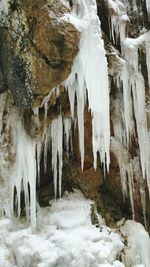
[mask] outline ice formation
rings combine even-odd
[[[123,235],[127,237],[128,242],[128,246],[125,250],[124,262],[125,266],[136,266],[149,267],[150,265],[150,259],[149,255],[150,251],[150,238],[148,233],[140,223],[137,223],[133,221],[128,220],[125,224],[121,229],[121,231],[123,234]]]
[[[18,113],[14,114],[10,118],[9,126],[13,128],[11,133],[15,146],[9,152],[12,158],[11,160],[9,165],[7,164],[8,158],[7,154],[1,154],[1,164],[2,162],[1,170],[1,174],[4,179],[5,186],[4,191],[5,197],[4,201],[2,205],[4,209],[5,213],[8,217],[11,217],[16,213],[18,217],[20,217],[21,209],[21,198],[24,198],[25,207],[25,211],[27,219],[31,221],[32,229],[35,230],[36,226],[36,145],[35,141],[30,138],[26,133],[23,126],[22,119]],[[13,157],[15,157],[15,163],[10,163],[13,162]],[[14,126],[14,122],[15,124],[17,120],[16,128]]]
[[[81,33],[81,38],[79,46],[79,51],[72,68],[72,72],[64,84],[68,91],[72,119],[75,119],[75,96],[77,100],[77,115],[79,138],[79,144],[81,156],[81,167],[83,170],[84,164],[84,109],[87,102],[92,115],[92,138],[94,165],[95,169],[97,165],[97,154],[99,151],[101,162],[109,168],[110,125],[109,110],[109,92],[107,63],[104,46],[101,34],[100,22],[97,15],[96,0],[90,1],[78,0],[75,4],[70,14],[66,14],[63,19],[68,20],[74,24]],[[114,114],[113,118],[114,138],[111,138],[112,148],[118,160],[120,171],[123,194],[124,198],[128,195],[128,188],[134,215],[134,190],[133,181],[134,173],[132,160],[126,151],[130,146],[132,138],[135,134],[135,120],[140,150],[140,156],[143,178],[147,178],[148,184],[150,188],[150,167],[149,169],[150,152],[148,148],[150,148],[145,105],[145,86],[144,79],[139,67],[138,58],[138,49],[144,48],[146,52],[146,58],[148,78],[150,82],[150,71],[149,67],[150,53],[150,32],[146,32],[135,39],[127,38],[126,33],[126,25],[129,20],[124,5],[118,0],[116,1],[108,0],[108,5],[111,10],[110,21],[111,37],[115,45],[120,39],[122,58],[122,68],[116,79],[118,87],[123,87],[123,104],[118,93],[114,102]],[[67,152],[69,152],[69,137],[71,129],[71,120],[65,120],[63,126],[63,118],[60,116],[52,122],[45,131],[41,140],[35,143],[27,135],[23,130],[23,125],[18,127],[16,131],[16,136],[20,136],[19,131],[22,132],[21,137],[16,137],[17,148],[16,159],[19,162],[26,162],[19,165],[22,173],[19,179],[14,167],[14,173],[16,184],[11,187],[17,191],[18,201],[18,216],[20,213],[20,193],[23,185],[25,192],[25,200],[27,207],[27,214],[29,214],[29,202],[32,202],[29,196],[30,179],[24,170],[28,160],[25,155],[22,159],[19,154],[21,149],[28,149],[30,143],[31,147],[32,163],[33,174],[31,176],[34,182],[35,187],[37,177],[40,178],[40,163],[42,152],[44,150],[44,167],[46,172],[49,159],[47,158],[48,152],[51,148],[52,156],[52,166],[54,177],[55,198],[58,190],[58,196],[61,196],[61,183],[63,160],[63,135],[66,135],[66,144]],[[45,110],[45,118],[47,115],[47,105],[53,94],[59,95],[59,88],[54,88],[44,100],[42,104]],[[25,148],[21,147],[21,138],[22,138],[26,144]],[[38,116],[38,110],[34,114]],[[34,167],[37,166],[37,174]],[[125,124],[125,130],[122,128]],[[34,218],[35,216],[35,207],[34,209]]]
[[[54,178],[54,189],[55,197],[57,197],[57,179],[59,175],[59,197],[61,197],[61,186],[62,174],[63,156],[63,124],[61,114],[57,119],[52,121],[51,126],[51,132],[52,158],[52,166]],[[59,166],[59,173],[57,176],[57,166]]]
[[[107,63],[103,41],[101,37],[100,22],[97,15],[96,1],[82,1],[78,1],[71,14],[66,16],[66,19],[70,20],[81,32],[81,38],[79,48],[79,52],[75,60],[72,71],[65,84],[68,89],[68,91],[70,102],[72,117],[74,116],[74,104],[75,92],[77,97],[77,111],[79,135],[79,141],[81,156],[81,165],[83,170],[84,156],[84,109],[86,98],[86,92],[87,92],[89,108],[91,110],[92,118],[92,139],[94,162],[94,169],[97,165],[97,154],[99,151],[101,162],[107,165],[107,171],[109,167],[110,158],[109,160],[110,135],[109,114],[109,97],[108,74]],[[78,10],[76,10],[76,6],[78,6]]]
[[[126,37],[126,25],[129,20],[128,16],[127,16],[125,8],[122,2],[118,0],[114,1],[112,0],[108,0],[109,9],[110,9],[112,14],[110,16],[109,20],[110,26],[110,30],[111,38],[114,44],[117,44],[120,39],[121,48],[123,45],[123,43]]]
[[[77,102],[77,117],[79,137],[79,145],[81,156],[81,168],[84,169],[84,118],[85,106],[87,102],[92,115],[92,129],[93,165],[97,168],[97,154],[100,154],[101,163],[109,169],[110,126],[109,109],[109,88],[107,62],[101,32],[100,22],[97,15],[96,0],[76,0],[70,14],[66,14],[63,19],[68,20],[76,26],[81,33],[79,51],[73,65],[71,74],[63,84],[68,92],[70,103],[71,118],[63,118],[61,114],[47,126],[41,138],[34,140],[26,132],[24,128],[24,121],[18,111],[14,110],[7,121],[6,130],[11,132],[12,143],[11,152],[12,159],[10,165],[6,140],[8,136],[0,140],[3,145],[3,150],[0,154],[0,158],[2,165],[0,171],[4,181],[0,178],[0,191],[1,195],[0,202],[1,214],[5,213],[9,217],[13,217],[15,213],[19,218],[22,211],[21,206],[23,197],[26,216],[31,225],[32,230],[37,230],[39,234],[35,236],[31,233],[31,229],[26,228],[20,223],[16,221],[17,227],[9,220],[0,220],[0,265],[5,266],[15,267],[16,262],[20,267],[38,264],[39,267],[54,266],[77,266],[122,267],[126,266],[145,267],[150,267],[150,239],[147,232],[141,225],[128,220],[122,228],[123,235],[127,236],[128,247],[125,251],[124,264],[116,259],[124,247],[120,235],[104,226],[101,232],[92,225],[90,217],[91,207],[90,201],[85,200],[79,192],[64,197],[56,202],[51,202],[52,206],[41,210],[36,202],[36,184],[40,182],[40,165],[43,152],[44,156],[44,169],[47,173],[47,165],[52,164],[55,199],[61,196],[63,157],[63,150],[65,146],[68,156],[71,148],[71,140],[72,122],[75,118],[75,98]],[[135,208],[134,203],[134,178],[139,176],[147,181],[150,193],[150,137],[147,122],[147,113],[145,101],[145,90],[150,89],[150,31],[145,31],[137,38],[128,38],[126,31],[126,25],[130,22],[125,10],[128,0],[106,0],[111,11],[109,18],[110,30],[110,37],[114,45],[120,42],[122,67],[114,78],[118,91],[112,102],[113,111],[112,120],[114,135],[111,139],[111,149],[118,160],[124,201],[129,194],[134,219]],[[139,61],[139,50],[144,50],[146,58],[148,82],[149,88],[145,88],[146,85]],[[146,195],[144,185],[140,179],[140,194],[144,220],[146,226]],[[128,151],[137,133],[140,154],[133,158]],[[0,133],[2,133],[6,94],[0,97]],[[53,94],[59,96],[59,88],[54,88],[43,102],[46,118],[48,114],[48,104]],[[0,3],[0,12],[7,13],[7,1],[3,0]],[[146,0],[147,9],[150,14],[150,1]],[[34,115],[38,118],[40,110],[34,109]],[[68,2],[61,0],[64,5],[68,6]],[[140,158],[141,170],[137,163]],[[132,1],[135,9],[136,9],[136,1]],[[3,16],[1,16],[0,22],[2,22]],[[49,151],[51,151],[51,157],[49,157]],[[14,252],[14,258],[10,250]]]
[[[146,0],[146,4],[148,15],[150,15],[150,1],[148,0]]]
[[[115,44],[120,42],[121,48],[121,57],[124,59],[120,73],[118,72],[114,80],[119,93],[115,94],[117,99],[113,100],[114,110],[112,117],[115,141],[112,137],[111,145],[119,164],[122,186],[123,195],[127,197],[129,187],[129,193],[134,216],[134,187],[133,178],[140,175],[142,179],[147,179],[147,183],[150,191],[150,169],[149,165],[150,157],[150,145],[149,132],[147,122],[147,117],[146,102],[145,89],[146,91],[145,82],[139,61],[139,51],[144,50],[146,55],[147,73],[149,86],[150,74],[150,31],[144,32],[137,38],[128,38],[126,31],[127,23],[130,21],[126,14],[126,10],[120,1],[114,1],[108,0],[109,8],[115,12],[110,15],[110,36],[114,43]],[[136,135],[137,131],[138,144],[139,143],[140,159],[142,174],[137,174],[133,163],[134,161],[128,153],[130,147],[133,139]],[[144,208],[145,207],[143,194],[141,194],[141,199]],[[133,8],[137,10],[136,2],[133,0]],[[123,92],[123,101],[120,97],[121,87]],[[123,1],[126,6],[128,1]]]

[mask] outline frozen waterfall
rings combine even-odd
[[[79,141],[81,156],[81,166],[83,170],[84,156],[84,107],[86,103],[86,92],[88,98],[89,108],[92,115],[92,141],[94,162],[93,163],[95,170],[97,166],[97,154],[99,151],[101,162],[107,165],[107,170],[109,170],[109,165],[110,161],[109,154],[110,141],[109,108],[109,95],[108,72],[107,63],[103,41],[101,35],[100,21],[97,15],[97,8],[95,0],[89,1],[91,0],[86,1],[82,0],[77,2],[71,14],[65,17],[74,24],[81,32],[81,38],[79,47],[79,51],[72,68],[72,71],[65,84],[68,90],[72,115],[73,118],[74,114],[74,99],[76,93],[77,99],[77,111],[79,135]],[[77,10],[77,5],[78,7],[78,13]]]
[[[97,159],[99,155],[104,173],[109,172],[110,156],[110,148],[116,158],[119,166],[122,190],[124,201],[129,195],[134,219],[135,213],[135,205],[134,200],[135,190],[134,181],[137,176],[139,180],[139,193],[141,197],[141,204],[143,208],[143,215],[146,226],[146,197],[145,188],[142,182],[146,179],[150,194],[150,134],[148,124],[147,114],[149,111],[146,105],[146,98],[150,89],[150,31],[143,29],[137,38],[129,38],[127,32],[127,25],[131,22],[126,13],[126,9],[127,1],[111,0],[107,0],[108,8],[112,9],[108,19],[110,30],[110,39],[115,47],[119,42],[120,50],[116,58],[120,59],[120,69],[112,78],[116,87],[115,97],[111,100],[113,112],[110,119],[110,94],[109,79],[106,53],[102,36],[101,24],[97,14],[97,7],[96,0],[75,0],[71,12],[64,15],[61,19],[70,22],[79,30],[80,34],[79,50],[74,62],[70,75],[62,84],[65,88],[68,94],[70,105],[70,116],[66,117],[60,114],[48,125],[46,124],[43,134],[37,139],[31,138],[27,133],[24,127],[23,113],[15,108],[8,112],[9,116],[5,120],[5,126],[8,136],[2,136],[0,139],[2,150],[0,157],[2,164],[1,175],[5,180],[0,182],[4,188],[0,202],[4,213],[9,217],[16,215],[20,218],[21,212],[24,212],[33,229],[36,230],[36,221],[38,209],[38,204],[36,198],[36,187],[40,182],[40,165],[42,158],[45,172],[46,174],[48,165],[52,165],[55,200],[61,196],[63,161],[63,150],[66,146],[67,155],[69,156],[72,133],[72,125],[77,118],[79,141],[79,146],[81,161],[81,169],[84,170],[84,158],[85,154],[84,141],[84,123],[85,107],[87,104],[92,118],[92,139],[93,165],[96,170],[97,166]],[[42,102],[45,112],[44,120],[48,115],[48,102],[54,92],[59,95],[60,88],[54,88]],[[5,113],[5,95],[0,97],[0,132],[2,132],[3,126],[3,116]],[[139,151],[136,156],[132,156],[129,152],[133,139],[138,139]],[[147,67],[146,74],[142,73],[142,64],[139,60],[139,51],[143,50],[145,54],[145,63]],[[146,250],[146,256],[142,251],[140,257],[140,264],[144,263],[146,267],[150,264]],[[141,229],[140,235],[149,247],[149,239],[145,231]],[[6,1],[0,1],[0,9],[7,13],[7,8]],[[11,161],[9,162],[7,143],[10,139],[11,152]],[[133,237],[139,249],[142,245],[133,235],[135,233],[128,233],[128,235]],[[38,107],[33,114],[39,119]],[[24,211],[21,210],[21,205],[22,197],[24,200]],[[149,1],[146,1],[147,9],[149,14]],[[110,135],[110,120],[112,123],[112,131]],[[146,84],[144,75],[147,75],[148,82]],[[7,196],[5,201],[4,193]],[[137,260],[134,264],[138,264]]]

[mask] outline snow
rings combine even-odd
[[[77,96],[77,111],[79,135],[79,142],[81,157],[81,166],[83,170],[84,154],[84,111],[86,92],[87,91],[89,107],[92,115],[92,141],[94,162],[93,164],[95,169],[97,165],[97,154],[99,151],[101,162],[107,165],[107,169],[109,169],[109,164],[110,160],[109,158],[110,136],[109,113],[109,94],[108,75],[107,62],[105,54],[104,46],[101,34],[100,22],[97,15],[96,0],[88,1],[77,1],[77,2],[71,14],[66,15],[64,19],[68,20],[74,24],[81,32],[81,38],[79,47],[79,51],[72,68],[72,71],[65,84],[68,89],[68,93],[70,102],[72,118],[74,115],[74,103],[75,91]],[[76,9],[78,5],[78,11]]]
[[[43,208],[38,207],[37,230],[35,235],[31,233],[31,228],[23,222],[13,221],[5,218],[1,218],[0,223],[0,267],[28,267],[32,266],[43,267],[52,267],[56,266],[61,267],[91,267],[104,267],[124,267],[123,263],[117,260],[118,257],[124,247],[120,234],[104,225],[98,228],[91,224],[91,201],[85,199],[80,191],[76,191],[70,194],[66,193],[64,197],[56,201],[51,201],[51,207]]]

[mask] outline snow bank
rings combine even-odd
[[[80,192],[76,191],[75,193],[69,194],[68,193],[61,199],[51,202],[51,207],[45,208],[38,208],[37,230],[36,235],[33,235],[30,228],[24,223],[18,223],[18,221],[12,221],[4,218],[0,220],[0,267],[29,267],[33,266],[42,267],[80,267],[125,267],[117,258],[124,246],[120,235],[108,227],[104,226],[100,229],[91,224],[91,201],[85,200],[83,196]]]

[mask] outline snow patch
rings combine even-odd
[[[57,201],[51,201],[51,207],[43,208],[38,207],[37,230],[36,235],[33,235],[30,228],[26,225],[17,221],[12,221],[4,218],[0,220],[0,261],[1,267],[17,267],[15,266],[24,267],[36,266],[39,267],[52,267],[56,266],[71,267],[99,267],[105,266],[114,267],[124,267],[123,263],[117,260],[117,258],[124,247],[120,234],[104,225],[100,229],[91,224],[91,201],[85,199],[79,191],[71,194],[66,193],[65,196]]]

